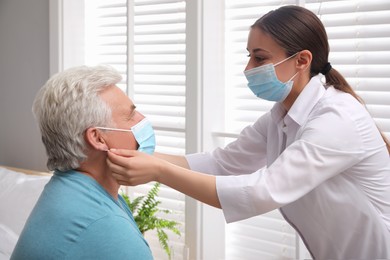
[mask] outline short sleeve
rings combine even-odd
[[[70,249],[66,259],[143,259],[141,260],[153,259],[151,251],[146,241],[138,230],[135,229],[129,222],[129,220],[121,216],[107,216],[98,220],[89,226],[79,238],[74,247]]]

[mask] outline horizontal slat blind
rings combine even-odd
[[[176,0],[134,0],[133,5],[133,44],[128,44],[133,47],[131,60],[133,65],[133,88],[129,89],[139,110],[151,121],[155,129],[157,142],[157,151],[174,154],[185,154],[185,54],[186,50],[185,41],[185,1]],[[183,259],[185,231],[185,199],[184,195],[165,186],[161,186],[159,196],[161,208],[173,210],[174,214],[162,216],[165,218],[174,220],[180,223],[181,238],[168,231],[170,242],[174,255],[173,259]],[[168,259],[165,253],[160,247],[156,232],[152,231],[145,235],[153,250],[154,259]],[[149,184],[132,188],[134,193],[144,194],[151,188]]]
[[[246,126],[252,124],[263,114],[270,110],[273,103],[256,98],[246,85],[246,80],[243,74],[248,59],[246,50],[247,38],[250,26],[260,17],[269,11],[276,8],[282,4],[295,4],[295,1],[243,1],[225,0],[225,27],[225,75],[227,102],[225,117],[226,127],[225,132],[237,133]],[[256,259],[296,259],[296,234],[292,227],[284,220],[279,211],[275,210],[266,214],[226,225],[226,247],[225,254],[227,260]],[[232,141],[227,138],[226,142]]]
[[[185,154],[185,148],[185,53],[186,49],[185,42],[185,1],[181,0],[136,0],[134,3],[134,70],[134,98],[139,107],[145,115],[149,117],[157,131],[157,140],[159,152],[165,152],[173,154]]]
[[[282,220],[278,211],[273,211],[264,215],[256,217],[233,224],[228,224],[226,230],[227,237],[226,244],[226,253],[227,259],[281,259],[283,258],[294,259],[296,252],[296,237],[295,233],[289,225]]]
[[[133,100],[138,110],[150,120],[155,130],[157,143],[157,151],[183,155],[185,151],[185,56],[186,52],[185,39],[185,0],[136,0],[129,3],[125,0],[86,0],[87,64],[108,64],[119,70],[123,77],[123,81],[119,85]],[[165,186],[160,186],[159,199],[161,201],[160,208],[172,210],[173,214],[159,216],[180,222],[181,238],[167,230],[169,242],[173,251],[173,259],[183,259],[185,235],[185,199],[184,195]],[[155,259],[168,259],[167,255],[161,248],[155,231],[148,231],[145,236],[152,250]],[[132,198],[146,194],[151,189],[152,183],[140,186],[123,188]],[[127,28],[128,24],[133,28]]]
[[[318,14],[325,26],[327,31],[331,50],[329,60],[334,68],[343,74],[351,85],[364,100],[368,109],[379,127],[390,138],[390,1],[384,0],[360,1],[323,1],[307,0],[305,6],[307,8]]]
[[[127,80],[127,15],[126,0],[114,0],[110,1],[100,0],[85,0],[86,24],[86,44],[85,48],[86,52],[86,63],[91,65],[102,64],[109,64],[118,70],[121,74],[123,78],[122,82],[118,86],[125,92],[127,88],[126,84]]]

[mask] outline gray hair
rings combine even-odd
[[[110,124],[112,119],[110,107],[100,98],[99,93],[108,87],[115,85],[121,81],[122,77],[117,71],[110,67],[106,66],[99,66],[93,67],[81,66],[68,69],[51,77],[39,91],[33,103],[33,112],[39,124],[43,142],[45,146],[48,157],[47,166],[49,170],[56,170],[65,171],[78,168],[81,162],[87,158],[86,152],[87,148],[84,139],[85,130],[93,126],[105,126]]]

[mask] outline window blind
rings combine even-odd
[[[119,71],[123,79],[118,85],[123,91],[127,91],[127,15],[126,0],[111,0],[113,1],[99,0],[95,1],[91,0],[85,0],[85,41],[86,45],[85,50],[85,57],[86,63],[91,65],[102,64],[106,64],[110,65]]]
[[[275,9],[283,5],[299,3],[319,15],[327,30],[331,50],[329,59],[333,67],[340,71],[355,90],[365,101],[368,109],[382,131],[390,138],[390,2],[385,0],[377,1],[320,1],[316,0],[298,1],[244,1],[225,0],[225,91],[226,95],[225,118],[225,131],[218,135],[225,137],[234,137],[244,127],[255,122],[257,118],[269,111],[274,103],[255,98],[246,85],[246,80],[242,72],[248,62],[246,47],[247,37],[250,25],[256,20],[270,10]],[[294,230],[286,223],[276,210],[267,214],[239,222],[226,225],[226,245],[225,254],[227,259],[294,259],[310,257]],[[226,143],[233,141],[226,138]]]
[[[325,26],[328,34],[330,50],[329,60],[334,68],[344,75],[346,79],[365,102],[369,111],[374,118],[379,128],[386,134],[389,139],[390,135],[390,27],[390,2],[385,0],[365,1],[322,1],[306,0],[305,7],[318,14]]]
[[[133,90],[129,91],[134,93],[134,98],[140,109],[149,117],[157,131],[158,136],[158,147],[160,152],[175,154],[185,154],[185,148],[185,54],[186,50],[185,39],[185,1],[173,0],[139,0],[134,2],[134,28],[133,57],[130,58],[130,67],[133,62],[134,70],[134,79]]]
[[[87,64],[108,64],[116,68],[122,74],[123,80],[118,86],[130,96],[140,112],[146,116],[151,122],[156,132],[157,151],[173,154],[185,154],[185,56],[186,52],[185,37],[185,0],[137,0],[133,1],[119,0],[86,0],[86,27]],[[162,217],[180,222],[181,237],[167,230],[174,259],[184,259],[185,237],[185,199],[184,195],[161,184],[158,198],[161,202],[160,208],[172,210],[173,214],[165,215],[158,213]],[[168,259],[165,251],[161,248],[155,231],[148,231],[145,236],[151,248],[155,259]],[[139,185],[141,186],[122,188],[133,198],[146,194],[151,188],[152,184]]]

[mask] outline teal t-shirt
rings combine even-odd
[[[21,234],[11,257],[12,260],[38,259],[40,260],[51,259],[153,259],[149,246],[140,232],[127,205],[121,196],[116,200],[98,183],[93,178],[75,171],[56,172],[46,186],[29,217]]]

